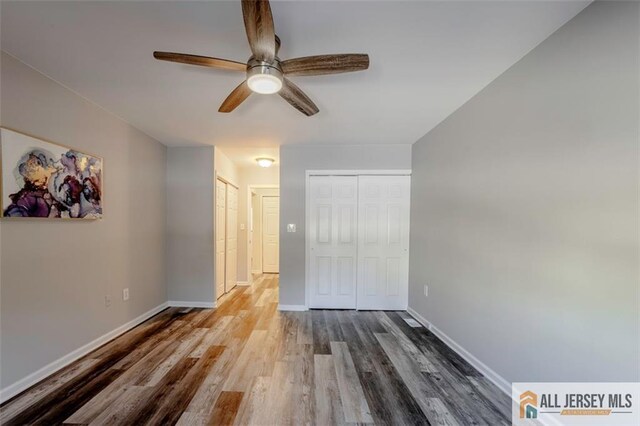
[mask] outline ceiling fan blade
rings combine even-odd
[[[369,56],[366,54],[330,54],[297,58],[286,60],[281,63],[283,73],[289,76],[306,76],[330,74],[351,72],[365,70],[369,68]]]
[[[284,78],[282,88],[279,92],[280,96],[288,102],[295,108],[307,116],[311,116],[319,112],[318,108],[304,92],[290,81]]]
[[[246,80],[234,89],[224,101],[220,107],[218,112],[227,113],[233,111],[237,107],[252,93],[247,84]]]
[[[155,59],[173,62],[210,67],[238,71],[246,72],[246,64],[234,61],[210,57],[179,53],[154,51],[154,55]]]
[[[245,27],[250,47],[254,57],[259,60],[270,61],[274,60],[276,49],[276,41],[273,20],[270,5],[268,0],[242,0],[242,8]]]

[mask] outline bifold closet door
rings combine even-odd
[[[408,303],[409,222],[410,212],[410,176],[360,176],[358,187],[358,275],[357,309],[391,310],[406,310]]]
[[[231,185],[227,184],[226,215],[226,252],[225,291],[227,292],[234,288],[237,284],[237,241],[238,201],[238,189]]]
[[[311,308],[327,308],[350,309],[356,308],[357,231],[357,194],[358,178],[354,176],[311,176],[310,180],[309,195],[309,227],[307,231],[310,241],[309,276],[310,287],[309,303]]]
[[[215,264],[216,290],[216,297],[219,298],[225,293],[225,279],[226,257],[226,199],[227,185],[220,180],[216,180],[216,191],[215,232],[215,251],[216,255]]]

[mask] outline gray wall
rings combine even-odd
[[[33,219],[21,220],[1,220],[1,297],[0,386],[5,387],[166,301],[164,258],[165,248],[165,147],[112,115],[4,53],[1,59],[1,76],[0,123],[4,126],[104,157],[104,219],[94,221]],[[130,288],[130,301],[122,301],[122,288]],[[112,295],[112,306],[105,308],[105,295]]]
[[[280,304],[291,305],[305,305],[305,170],[351,170],[409,169],[411,165],[411,145],[325,145],[323,146],[282,146],[280,152],[280,296]],[[286,233],[286,226],[289,222],[297,225],[297,233]]]
[[[639,381],[638,197],[639,3],[593,3],[413,146],[410,282],[410,306],[508,381]],[[429,297],[423,296],[423,284],[429,284]]]
[[[168,297],[170,301],[213,303],[215,299],[214,248],[214,147],[167,147],[167,271]]]

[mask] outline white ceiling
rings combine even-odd
[[[1,43],[2,49],[110,111],[167,145],[216,144],[232,158],[252,147],[271,147],[287,144],[412,144],[582,9],[589,1],[515,2],[415,2],[379,1],[373,2],[337,1],[271,2],[277,33],[282,40],[281,59],[326,53],[369,53],[372,62],[368,71],[341,75],[292,78],[320,107],[320,113],[308,119],[277,96],[253,95],[232,114],[221,114],[216,111],[229,92],[244,79],[242,74],[153,60],[153,50],[177,51],[245,61],[249,54],[239,2],[63,2],[2,2]]]

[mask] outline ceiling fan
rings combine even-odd
[[[269,0],[242,0],[242,9],[245,27],[252,55],[246,64],[240,62],[210,57],[179,53],[155,51],[154,57],[160,60],[245,72],[247,78],[230,93],[219,108],[219,112],[227,113],[232,111],[237,107],[253,92],[264,94],[277,93],[299,111],[308,116],[316,114],[319,110],[307,95],[286,77],[293,76],[307,76],[342,73],[365,70],[369,67],[369,58],[367,54],[334,54],[303,57],[281,61],[277,56],[280,46],[280,40],[274,31],[274,26]]]

